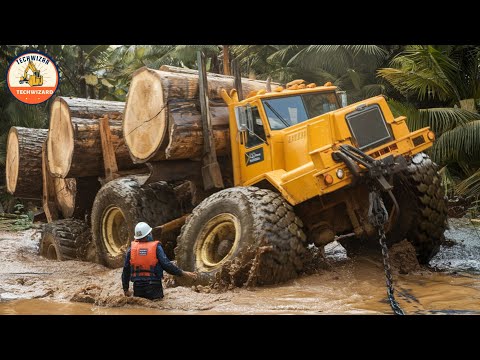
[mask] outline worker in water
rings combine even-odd
[[[139,222],[135,228],[135,241],[131,242],[131,247],[127,250],[126,257],[122,274],[122,283],[125,296],[131,296],[132,294],[129,290],[129,282],[133,281],[133,295],[153,300],[163,298],[163,289],[162,285],[163,271],[173,275],[189,277],[194,280],[198,277],[196,273],[184,271],[173,264],[167,257],[159,241],[153,241],[152,229],[146,222]]]

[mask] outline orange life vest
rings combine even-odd
[[[160,241],[151,241],[147,242],[133,241],[131,244],[131,254],[130,261],[132,273],[132,278],[143,277],[155,277],[154,269],[158,262],[156,254],[157,246]]]

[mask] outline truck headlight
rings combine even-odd
[[[337,169],[336,174],[336,176],[340,179],[342,179],[344,177],[344,173],[343,169]]]

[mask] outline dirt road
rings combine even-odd
[[[31,230],[17,233],[0,232],[0,314],[390,314],[391,310],[386,300],[381,257],[360,257],[348,260],[341,246],[333,244],[327,250],[328,264],[315,273],[278,286],[250,289],[236,289],[216,294],[210,289],[195,289],[179,287],[165,289],[165,299],[157,302],[136,298],[125,298],[121,289],[121,269],[110,270],[98,264],[73,261],[60,262],[47,260],[37,255],[39,234]],[[410,273],[395,275],[398,301],[407,313],[480,313],[480,238],[476,230],[467,221],[454,219],[446,236],[458,243],[452,247],[443,249],[432,261],[430,265],[449,272],[435,272],[413,267],[399,270]],[[406,253],[393,251],[393,260],[402,258]]]

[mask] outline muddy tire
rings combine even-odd
[[[437,171],[437,166],[425,153],[419,153],[405,171],[395,176],[393,192],[400,207],[400,214],[395,224],[387,236],[388,247],[406,238],[415,248],[418,261],[422,264],[427,264],[430,260],[439,250],[441,244],[444,240],[444,234],[447,224],[447,204],[440,177]],[[345,248],[349,257],[374,252],[380,253],[380,246],[377,238],[360,238],[350,237],[339,242]],[[392,203],[388,195],[384,195],[385,206],[390,211]]]
[[[43,225],[42,231],[42,235],[40,243],[40,255],[52,260],[87,260],[88,249],[92,240],[90,228],[85,222],[75,219],[59,220]]]
[[[111,268],[117,268],[123,266],[125,252],[134,236],[134,226],[141,221],[146,221],[152,228],[174,219],[180,216],[179,206],[172,189],[166,182],[156,182],[145,186],[141,186],[145,177],[130,176],[113,180],[104,185],[97,194],[92,209],[92,233],[100,261],[105,265]],[[168,235],[175,241],[177,234]]]
[[[438,167],[426,154],[420,153],[415,156],[405,172],[396,177],[393,191],[401,211],[397,222],[387,238],[390,245],[402,241],[405,237],[415,247],[418,260],[421,264],[427,264],[430,260],[439,250],[441,244],[444,240],[444,232],[447,227],[448,210],[444,190],[441,184],[441,179],[437,171]]]
[[[306,237],[303,231],[303,223],[294,213],[293,208],[278,194],[272,191],[253,187],[234,187],[217,192],[200,203],[194,210],[182,228],[175,251],[177,264],[186,271],[196,271],[199,275],[196,283],[204,285],[220,281],[223,276],[230,277],[229,282],[235,286],[250,285],[263,285],[283,282],[296,277],[302,271],[306,257]]]

